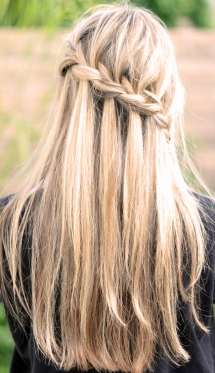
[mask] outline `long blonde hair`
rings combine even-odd
[[[182,302],[188,304],[197,325],[207,333],[197,309],[198,282],[205,259],[205,236],[198,202],[182,176],[175,148],[175,135],[182,122],[184,98],[183,89],[178,76],[173,47],[167,32],[157,17],[147,10],[128,4],[100,5],[82,17],[67,38],[67,50],[60,67],[59,80],[52,126],[46,141],[22,190],[15,194],[1,214],[1,232],[0,236],[1,256],[1,288],[6,305],[24,328],[27,315],[30,320],[38,349],[58,368],[68,370],[75,366],[83,370],[90,368],[139,373],[152,369],[157,348],[176,365],[189,361],[189,355],[180,342],[177,317]],[[28,283],[30,294],[26,291],[26,278],[23,273],[23,253],[26,249],[30,258]],[[7,280],[3,259],[7,260],[11,282]]]

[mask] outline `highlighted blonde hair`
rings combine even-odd
[[[157,348],[176,365],[188,361],[189,355],[180,342],[177,324],[177,317],[182,301],[189,305],[195,321],[200,328],[207,331],[197,311],[198,283],[205,257],[205,238],[198,202],[183,179],[175,151],[175,132],[180,125],[183,112],[183,89],[179,79],[172,44],[166,30],[157,17],[145,9],[127,4],[114,4],[101,6],[84,15],[67,38],[67,49],[65,57],[60,65],[60,74],[53,123],[48,137],[23,189],[13,197],[1,215],[1,227],[0,244],[4,249],[12,282],[7,282],[3,262],[1,258],[1,274],[2,292],[6,305],[24,327],[26,314],[30,318],[37,346],[48,359],[60,369],[67,370],[77,365],[82,371],[90,368],[137,373],[142,373],[152,368]],[[30,297],[26,290],[25,279],[22,266],[24,248],[28,252],[30,259],[29,279]],[[15,295],[11,298],[8,294],[8,288]],[[23,240],[30,239],[23,247]]]

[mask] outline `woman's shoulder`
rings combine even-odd
[[[210,197],[195,193],[193,193],[194,197],[196,198],[199,203],[200,209],[201,207],[200,212],[201,216],[206,229],[208,228],[210,229],[214,228],[215,231],[215,199],[211,198]]]
[[[199,200],[200,204],[208,210],[208,212],[213,213],[211,214],[215,215],[215,199],[213,198],[211,198],[207,196],[199,194],[195,192],[195,193],[192,194]]]
[[[13,198],[16,194],[14,193],[15,194],[10,194],[4,197],[0,198],[0,212],[5,208],[3,207],[7,207],[6,206]]]

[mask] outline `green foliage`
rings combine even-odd
[[[211,10],[207,0],[196,0],[195,3],[195,5],[191,13],[191,18],[196,26],[199,27],[210,27],[214,25],[212,23]]]
[[[76,18],[87,9],[99,3],[111,3],[112,0],[43,0],[1,0],[0,15],[0,26],[37,27],[55,28],[59,26],[64,27],[70,27]],[[168,26],[176,26],[181,18],[188,18],[198,27],[212,27],[212,20],[209,2],[209,0],[131,0],[134,4],[141,5],[154,11]]]
[[[9,367],[11,359],[14,343],[10,333],[9,328],[7,324],[6,319],[4,308],[2,303],[0,303],[0,373],[8,373],[9,371]]]
[[[155,13],[165,22],[167,26],[173,27],[177,26],[178,22],[183,18],[189,19],[193,22],[195,26],[199,27],[203,27],[207,28],[213,25],[210,5],[208,0],[136,0],[135,3],[141,5],[151,10]]]
[[[5,26],[32,27],[39,27],[54,28],[60,26],[65,27],[69,27],[74,20],[83,12],[94,5],[101,3],[101,1],[95,0],[83,0],[85,1],[77,0],[30,0],[1,0],[2,4],[0,12],[0,25]]]

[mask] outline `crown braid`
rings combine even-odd
[[[81,48],[78,48],[78,58],[77,55],[77,51],[72,46],[69,52],[60,64],[60,73],[63,77],[69,69],[71,71],[73,76],[78,79],[91,81],[95,89],[95,94],[98,94],[99,98],[116,98],[120,103],[126,107],[130,106],[132,110],[146,116],[154,116],[157,125],[165,130],[166,137],[168,142],[170,141],[170,135],[169,131],[170,127],[169,119],[163,114],[163,107],[158,97],[147,89],[143,90],[143,94],[136,94],[131,84],[124,74],[121,78],[120,83],[114,82],[106,67],[99,61],[97,69],[88,66],[82,53]]]

